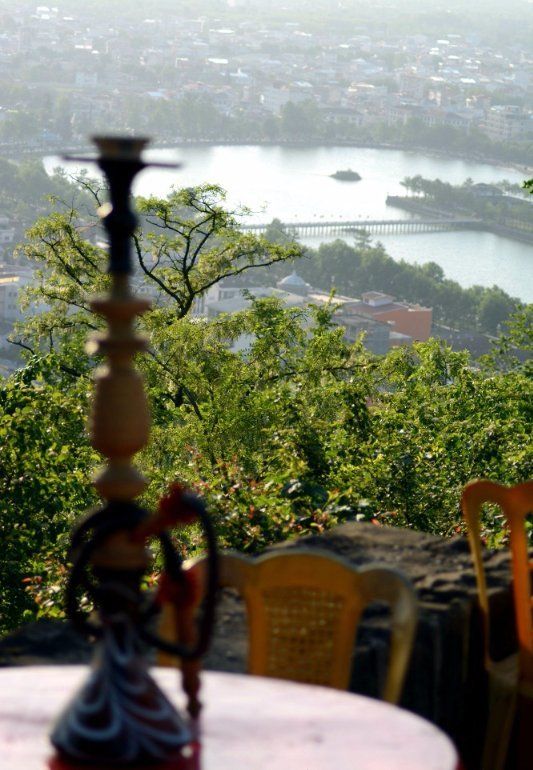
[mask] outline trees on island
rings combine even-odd
[[[394,350],[384,357],[373,357],[360,342],[348,345],[332,317],[332,308],[284,309],[276,299],[256,299],[247,311],[210,320],[191,316],[191,309],[207,288],[224,277],[259,271],[299,258],[303,250],[295,243],[277,244],[240,231],[218,188],[210,186],[171,193],[168,199],[139,199],[143,227],[135,234],[134,251],[139,286],[154,295],[154,308],[139,321],[139,330],[149,338],[149,354],[138,360],[147,382],[153,422],[151,442],[137,460],[152,482],[143,500],[150,506],[170,481],[181,480],[205,496],[223,545],[254,552],[288,536],[320,531],[345,519],[370,520],[449,534],[460,529],[459,490],[468,479],[483,474],[509,483],[523,479],[532,469],[529,445],[531,383],[502,338],[500,353],[485,369],[473,369],[466,353],[456,353],[435,341]],[[67,534],[72,522],[94,498],[88,479],[97,459],[83,427],[90,399],[90,372],[96,363],[84,349],[87,333],[101,327],[88,308],[88,296],[106,289],[105,252],[86,240],[91,218],[67,209],[41,219],[30,230],[22,251],[40,269],[38,286],[29,291],[28,300],[47,303],[49,310],[24,322],[15,334],[27,357],[26,367],[0,383],[0,433],[5,461],[0,467],[2,558],[0,573],[1,628],[5,630],[36,614],[60,612]],[[198,535],[193,528],[183,536],[181,547],[194,553]],[[495,542],[504,536],[497,520],[489,517],[486,529]],[[246,334],[251,342],[243,352],[232,352],[228,343]],[[515,341],[525,345],[524,322],[516,324]]]
[[[484,184],[474,185],[473,180],[469,178],[461,185],[453,185],[438,179],[426,179],[419,175],[404,178],[401,183],[408,193],[420,199],[422,203],[438,207],[449,213],[464,213],[476,216],[492,224],[512,222],[514,227],[519,228],[521,224],[530,231],[531,205],[524,193],[527,183],[523,187],[505,180],[489,185]]]

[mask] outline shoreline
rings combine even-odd
[[[258,141],[226,140],[216,141],[182,140],[178,142],[163,142],[154,144],[153,150],[195,146],[214,147],[218,146],[269,147],[277,146],[286,147],[317,149],[324,147],[345,147],[357,149],[366,149],[398,151],[416,154],[423,154],[431,157],[485,164],[493,167],[513,169],[529,177],[533,175],[533,167],[510,161],[504,161],[482,155],[474,155],[443,149],[430,148],[422,145],[416,146],[409,146],[391,143],[382,143],[356,142],[347,140],[325,141],[318,142]]]
[[[367,162],[378,164],[383,184],[374,191],[377,196],[385,198],[386,181],[390,174],[389,166],[393,161],[401,170],[398,176],[415,173],[414,168],[428,168],[435,173],[424,174],[429,177],[440,177],[446,179],[448,174],[463,181],[468,176],[500,180],[506,177],[520,183],[526,178],[524,172],[513,172],[510,168],[495,164],[479,165],[476,173],[475,162],[471,164],[461,159],[457,162],[440,162],[434,159],[439,153],[429,153],[411,148],[407,151],[390,147],[371,147],[367,145],[364,154],[354,142],[331,146],[339,149],[329,149],[325,146],[300,142],[296,144],[257,143],[229,142],[214,144],[207,142],[162,142],[154,143],[154,149],[147,153],[147,161],[181,161],[195,167],[195,163],[204,164],[204,158],[211,158],[210,163],[214,163],[213,156],[217,157],[223,165],[230,162],[228,176],[235,186],[239,177],[233,177],[232,160],[251,157],[254,163],[275,161],[276,166],[284,167],[284,158],[295,156],[299,167],[308,170],[309,164],[316,154],[324,153],[326,157],[334,157],[340,163],[334,163],[332,168],[350,165],[356,169],[355,156],[366,157]],[[461,286],[468,286],[473,283],[489,286],[503,282],[505,291],[511,296],[517,296],[523,301],[528,301],[528,294],[524,298],[522,278],[519,282],[512,278],[503,278],[500,274],[500,270],[506,267],[505,272],[511,268],[502,260],[492,272],[485,270],[488,277],[483,279],[474,277],[471,281],[461,278],[463,271],[458,267],[456,276],[454,267],[447,268],[444,266],[455,261],[450,257],[451,251],[444,249],[441,263],[440,244],[436,244],[436,253],[430,241],[425,249],[419,248],[415,238],[412,246],[399,245],[397,249],[392,247],[387,248],[388,253],[397,260],[401,258],[404,248],[419,255],[410,261],[425,262],[435,260],[443,265],[447,276],[454,277]],[[491,234],[491,238],[503,237],[502,242],[490,241],[492,255],[496,249],[503,254],[506,249],[511,249],[516,256],[517,264],[522,265],[525,257],[527,270],[531,267],[531,244],[512,245],[518,242],[501,234]],[[46,163],[47,169],[63,164],[59,158],[47,158]],[[259,178],[250,184],[261,193],[262,182]],[[74,165],[67,169],[67,173],[75,173],[78,167]],[[204,176],[191,174],[191,183]],[[262,221],[266,218],[264,212],[262,217],[256,217],[257,221]],[[440,153],[446,157],[458,157],[447,153]],[[213,179],[213,174],[203,174],[209,179]],[[321,206],[315,206],[318,215]],[[326,163],[324,169],[328,170],[327,166],[332,164]],[[465,259],[471,257],[470,250]],[[263,149],[269,146],[273,149]],[[325,179],[329,183],[333,180]],[[166,189],[162,184],[162,191]],[[288,213],[282,208],[283,213]]]
[[[447,209],[443,206],[437,206],[429,204],[423,199],[418,200],[414,198],[406,196],[387,196],[386,203],[389,206],[413,213],[417,214],[423,217],[429,214],[439,217],[454,219],[457,215],[453,209]],[[533,231],[526,230],[504,224],[497,222],[491,222],[481,218],[477,218],[477,220],[472,222],[468,229],[477,230],[483,232],[491,232],[495,235],[524,243],[529,245],[533,245]]]
[[[346,140],[311,142],[282,141],[208,140],[189,140],[181,139],[154,141],[148,152],[171,149],[178,149],[190,147],[215,147],[219,146],[248,147],[277,147],[319,149],[326,147],[344,147],[356,149],[367,149],[404,152],[418,155],[422,154],[430,157],[484,164],[496,168],[509,169],[524,174],[524,180],[533,176],[533,165],[529,166],[524,164],[492,158],[482,155],[426,147],[422,145],[408,146],[401,144],[378,142],[357,142]],[[16,158],[18,156],[61,156],[72,153],[94,153],[94,148],[89,144],[57,148],[19,148],[8,153],[0,148],[0,157]]]

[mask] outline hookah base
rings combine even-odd
[[[200,755],[200,744],[194,741],[182,748],[174,757],[161,762],[125,763],[108,763],[101,761],[94,763],[88,763],[76,761],[58,754],[50,759],[46,770],[201,770]]]

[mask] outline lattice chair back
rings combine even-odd
[[[400,696],[412,647],[417,615],[417,601],[411,585],[398,571],[384,567],[365,567],[358,570],[341,558],[315,549],[292,549],[287,551],[270,553],[254,559],[230,551],[220,554],[220,586],[235,588],[245,600],[249,634],[248,672],[252,674],[279,678],[346,689],[349,683],[357,626],[364,608],[374,601],[387,603],[390,607],[391,623],[390,657],[383,698],[390,702],[397,702]],[[191,565],[192,570],[202,570],[202,559]]]
[[[479,603],[483,616],[485,635],[485,662],[489,670],[493,665],[489,648],[490,630],[489,603],[482,556],[480,514],[482,505],[486,503],[497,504],[502,510],[508,527],[512,565],[514,603],[519,650],[519,674],[521,679],[533,685],[533,613],[532,578],[533,562],[529,559],[527,538],[525,522],[527,515],[533,512],[533,480],[509,488],[488,480],[478,480],[469,483],[464,489],[461,503],[463,514],[468,526],[468,535],[475,568],[478,588]]]

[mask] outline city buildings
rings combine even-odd
[[[512,105],[497,105],[491,107],[486,113],[484,121],[484,130],[491,139],[498,141],[510,141],[523,138],[533,133],[533,116],[519,107]]]
[[[212,319],[223,313],[234,313],[245,309],[251,305],[251,298],[273,297],[281,301],[284,306],[305,308],[309,306],[330,305],[334,310],[332,322],[343,328],[345,340],[353,343],[363,335],[365,347],[377,354],[384,354],[392,347],[411,344],[415,341],[426,341],[431,333],[432,309],[395,301],[392,296],[377,292],[367,292],[359,299],[331,294],[310,286],[295,271],[277,283],[275,287],[252,287],[244,289],[236,286],[217,285],[206,298],[204,312]],[[235,349],[243,349],[250,343],[250,339],[244,336],[237,341]]]
[[[161,141],[208,140],[215,116],[228,119],[217,123],[217,139],[231,139],[244,132],[247,120],[279,119],[287,105],[313,104],[323,122],[323,130],[345,140],[369,125],[404,125],[415,120],[430,128],[442,126],[468,132],[476,128],[495,141],[522,141],[532,136],[533,53],[523,44],[485,40],[481,34],[418,35],[416,30],[396,31],[393,23],[377,35],[370,25],[310,25],[302,12],[258,22],[253,11],[257,4],[240,1],[229,4],[220,16],[208,5],[163,15],[153,3],[150,18],[143,18],[142,10],[107,15],[96,14],[80,5],[67,14],[57,7],[6,3],[0,40],[0,147],[55,146],[85,142],[88,127],[132,131],[152,130]],[[210,105],[216,113],[206,112],[202,121],[190,109],[177,121],[176,108],[192,95]],[[47,95],[45,105],[35,96],[44,89]]]
[[[394,297],[377,291],[363,293],[360,300],[349,301],[343,305],[344,314],[348,316],[352,314],[367,316],[377,321],[386,323],[391,325],[394,332],[407,337],[411,341],[426,341],[431,334],[433,316],[432,309],[416,305],[395,301]]]

